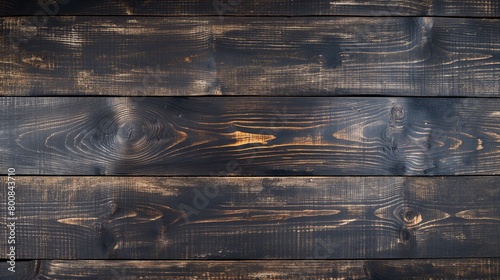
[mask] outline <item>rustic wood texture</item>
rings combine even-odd
[[[217,175],[268,176],[281,175],[490,175],[500,174],[500,99],[424,98],[347,97],[331,98],[315,98],[197,97],[185,98],[173,97],[153,98],[108,97],[94,98],[58,98],[2,97],[0,101],[0,166],[3,171],[13,166],[19,175],[189,175],[206,176]]]
[[[500,260],[496,258],[481,258],[477,259],[463,259],[365,260],[278,260],[254,261],[248,260],[236,261],[134,261],[116,260],[112,261],[94,260],[58,260],[18,261],[15,277],[7,273],[6,263],[0,262],[0,278],[5,279],[29,280],[36,279],[89,279],[93,280],[100,279],[122,280],[131,279],[195,279],[215,279],[219,280],[230,279],[295,279],[299,280],[314,279],[361,279],[365,280],[378,279],[493,279],[500,274]]]
[[[126,0],[0,0],[0,170],[16,169],[16,274],[7,271],[7,191],[0,191],[0,279],[11,279],[483,279],[500,279],[500,0],[292,0],[178,0],[172,1]],[[7,186],[7,176],[0,176],[0,186]]]
[[[298,280],[315,279],[350,279],[354,280],[399,279],[493,279],[500,274],[500,259],[438,259],[416,260],[344,260],[340,261],[314,260],[306,260],[300,261],[286,260],[274,261],[270,260],[262,261],[124,261],[80,260],[76,261],[52,260],[39,261],[41,265],[36,279],[110,279],[114,280],[139,279],[212,279],[222,280],[227,279],[294,279]],[[0,277],[8,275],[0,271]],[[35,279],[26,277],[16,279]]]
[[[500,253],[500,187],[500,176],[423,177],[197,177],[31,177],[17,176],[16,180],[18,196],[16,249],[19,259],[280,259],[344,259],[497,257]],[[5,239],[0,239],[0,253],[6,255]],[[3,191],[0,198],[0,207],[7,208]],[[6,237],[6,226],[1,226],[0,235]]]
[[[422,96],[471,96],[498,97],[500,93],[500,19],[491,19],[413,17],[317,17],[297,18],[233,17],[220,21],[218,17],[189,17],[173,18],[149,17],[51,17],[44,26],[36,27],[29,23],[30,17],[0,17],[0,94],[14,96],[83,95],[133,96],[137,95],[158,96],[227,95],[287,95],[318,96],[361,95]]]
[[[331,15],[390,16],[394,15],[403,16],[420,16],[425,15],[448,16],[477,17],[500,17],[500,3],[496,0],[483,0],[479,1],[457,0],[452,1],[442,0],[427,1],[415,0],[346,0],[342,1],[336,0],[296,0],[292,1],[270,0],[264,1],[250,0],[246,1],[240,0],[186,0],[164,1],[126,0],[113,0],[109,1],[93,0],[80,1],[70,0],[58,0],[55,6],[53,1],[21,0],[2,0],[0,4],[0,16],[11,15],[32,15],[40,11],[50,14],[73,15],[158,15],[165,16],[212,15],[243,16],[266,15],[274,16],[279,15],[293,16],[298,15]]]

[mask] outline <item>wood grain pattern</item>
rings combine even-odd
[[[0,0],[0,174],[16,168],[16,273],[8,272],[7,190],[0,193],[0,279],[298,279],[500,279],[500,1],[496,0],[247,0],[186,0],[164,1],[136,0]],[[7,186],[7,176],[0,176],[0,186]]]
[[[16,279],[89,279],[93,280],[100,279],[148,279],[215,279],[219,280],[230,279],[295,279],[299,280],[314,279],[353,279],[365,280],[388,279],[451,279],[494,279],[500,272],[500,259],[444,259],[410,260],[308,260],[298,261],[286,260],[274,261],[270,260],[262,261],[127,261],[119,260],[115,261],[77,260],[68,261],[60,260],[45,260],[39,261],[41,265],[36,278],[20,277]],[[0,269],[0,278],[9,276]]]
[[[136,261],[116,260],[112,261],[98,260],[46,260],[17,262],[18,271],[13,275],[7,273],[7,267],[4,263],[0,263],[0,278],[5,279],[27,280],[72,279],[109,279],[113,280],[134,279],[183,279],[192,278],[213,279],[221,280],[228,279],[295,279],[299,280],[314,279],[361,279],[365,280],[386,279],[455,279],[459,277],[463,279],[493,279],[500,274],[500,260],[496,258],[471,259],[379,260],[278,260],[254,261],[248,260],[232,261]]]
[[[425,1],[415,0],[345,0],[341,1],[321,0],[297,0],[291,1],[269,0],[264,1],[250,0],[246,1],[238,0],[192,0],[158,1],[109,0],[105,1],[93,0],[80,1],[70,0],[58,0],[57,6],[38,3],[53,3],[57,1],[16,0],[2,0],[0,4],[0,16],[11,15],[32,15],[45,9],[50,13],[69,15],[151,15],[172,16],[201,15],[226,15],[230,16],[281,15],[291,16],[298,15],[332,15],[385,16],[389,15],[408,16],[421,16],[426,15],[476,17],[500,17],[500,7],[498,1],[494,0],[471,1],[463,0],[448,1],[444,0]]]
[[[463,177],[199,177],[30,177],[18,176],[16,181],[18,202],[16,245],[19,259],[274,259],[344,259],[497,257],[500,253],[500,188],[500,177],[481,176]],[[1,239],[0,254],[6,255],[5,241]],[[0,207],[5,208],[6,200],[2,191],[0,199]],[[6,226],[1,226],[0,235],[6,236]]]
[[[4,97],[0,99],[0,168],[6,172],[7,168],[14,167],[19,175],[174,175],[220,176],[233,175],[271,176],[278,175],[491,175],[500,174],[500,99],[422,98],[385,98],[381,97],[361,98],[290,98],[219,97],[113,98],[55,98]]]
[[[54,17],[38,28],[29,23],[30,17],[0,17],[0,94],[14,96],[83,95],[135,96],[248,95],[328,96],[353,95],[428,96],[469,96],[499,97],[500,90],[500,19],[489,19],[415,17],[375,18],[369,17],[245,18],[233,17],[220,21],[218,17],[174,18],[150,17]]]

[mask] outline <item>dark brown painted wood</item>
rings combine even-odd
[[[391,279],[494,279],[500,272],[500,259],[481,259],[438,259],[416,260],[338,260],[333,261],[321,260],[312,260],[294,261],[290,260],[270,261],[176,261],[105,261],[97,260],[71,261],[55,260],[41,261],[41,267],[38,279],[133,279],[141,277],[145,279],[187,279],[215,279],[219,280],[228,279],[295,279],[299,280],[312,279],[357,279],[362,280]]]
[[[225,15],[229,16],[282,15],[349,15],[370,16],[379,15],[418,16],[427,15],[477,17],[500,17],[500,9],[499,2],[495,0],[472,1],[462,0],[449,1],[445,0],[426,1],[416,0],[347,0],[343,1],[335,0],[298,0],[290,1],[270,0],[264,1],[250,0],[246,1],[240,0],[186,0],[164,1],[126,0],[113,0],[109,1],[91,0],[82,1],[72,0],[66,0],[50,1],[22,0],[2,0],[0,4],[0,16],[11,15],[32,15],[39,12],[52,15],[150,15],[173,16],[200,15]]]
[[[219,97],[113,98],[109,97],[93,98],[56,98],[5,97],[0,99],[0,152],[0,166],[4,174],[8,168],[14,167],[19,175],[201,175],[250,175],[254,176],[297,175],[488,175],[500,174],[500,99],[422,98],[388,98],[382,97],[360,98],[291,98]]]
[[[500,19],[411,17],[380,18],[364,17],[250,18],[231,17],[222,21],[217,17],[164,18],[160,17],[54,17],[41,27],[32,26],[29,17],[0,18],[0,94],[14,96],[79,95],[146,96],[239,95],[289,95],[318,96],[361,95],[422,96],[475,96],[498,97],[500,92]]]
[[[347,259],[497,257],[500,253],[500,199],[499,176],[448,177],[260,177],[256,178],[234,177],[44,177],[28,177],[18,176],[16,180],[17,212],[16,230],[17,258],[22,259],[261,259]],[[6,255],[5,239],[0,239],[0,254]],[[374,265],[373,272],[388,273],[383,266]],[[6,208],[6,200],[2,191],[0,202],[1,209]],[[6,227],[0,227],[0,236],[6,236]]]

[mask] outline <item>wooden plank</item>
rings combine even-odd
[[[328,98],[321,97],[313,98],[200,97],[182,98],[178,97],[150,98],[75,97],[57,98],[2,97],[0,101],[0,152],[0,171],[14,167],[19,175],[172,175],[176,176],[187,175],[205,176],[218,175],[272,176],[277,175],[489,175],[500,174],[500,99],[422,98],[387,98],[381,97],[359,98],[350,97]]]
[[[463,177],[192,177],[20,177],[16,178],[16,250],[18,259],[256,259],[352,259],[497,257],[500,253],[500,177],[481,176]],[[1,239],[0,253],[5,256],[7,252],[6,239]],[[6,194],[1,192],[0,209],[6,209]],[[0,236],[7,236],[7,227],[1,226]],[[4,176],[1,183],[6,185]]]
[[[185,96],[192,95],[298,95],[329,96],[352,95],[431,96],[469,96],[499,97],[500,90],[500,19],[405,17],[388,18],[350,17],[264,18],[260,17],[236,18],[232,17],[221,21],[216,17],[177,18],[147,17],[52,17],[45,26],[36,27],[29,23],[30,17],[0,18],[0,94],[13,96],[82,95],[134,96],[139,95]]]
[[[100,260],[78,261],[51,260],[43,261],[39,276],[43,279],[132,279],[142,277],[149,279],[183,279],[190,278],[215,279],[219,280],[226,279],[350,279],[452,279],[459,277],[463,279],[494,279],[500,277],[500,259],[483,259],[440,259],[418,260],[341,260],[337,261],[313,260],[294,261],[290,260],[270,261],[159,261],[104,261]]]
[[[290,16],[301,15],[346,15],[369,16],[424,16],[422,15],[477,17],[500,17],[500,9],[499,2],[495,0],[472,1],[462,0],[449,1],[445,0],[426,1],[414,0],[346,0],[342,1],[320,0],[301,0],[289,1],[271,0],[263,1],[251,0],[247,1],[237,0],[197,0],[163,1],[141,1],[119,0],[104,1],[94,0],[81,1],[67,0],[50,1],[22,0],[2,0],[0,4],[0,16],[13,15],[32,15],[36,13],[43,13],[51,15],[145,15],[178,16],[195,15],[244,16],[267,15],[271,16],[282,15]]]

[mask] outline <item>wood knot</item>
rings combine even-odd
[[[422,222],[422,218],[421,214],[417,211],[413,209],[410,208],[403,211],[402,216],[403,216],[403,220],[407,223],[407,226],[414,226]]]
[[[133,143],[138,141],[143,137],[145,133],[143,127],[144,126],[139,123],[134,121],[130,122],[127,122],[118,127],[117,135],[119,138],[124,140],[130,143]]]
[[[395,104],[391,109],[390,118],[390,126],[394,127],[395,126],[401,126],[404,124],[405,114],[404,108],[400,105],[399,104]]]
[[[118,213],[118,212],[120,208],[118,204],[118,203],[111,201],[110,200],[109,206],[108,206],[110,210],[111,215],[113,215],[117,213]]]
[[[427,32],[431,31],[433,27],[434,23],[434,18],[432,17],[424,17],[419,19],[419,23],[422,31]]]
[[[323,67],[330,68],[336,68],[341,66],[342,62],[341,53],[342,51],[336,39],[326,40],[325,45],[319,46],[312,46],[309,50],[309,60],[315,64],[319,64]]]
[[[417,210],[412,207],[398,207],[395,214],[399,217],[402,222],[404,222],[406,227],[412,227],[417,225],[422,222],[422,217],[418,210]]]
[[[402,244],[406,246],[410,246],[414,243],[415,239],[414,234],[410,229],[405,226],[403,226],[400,231],[399,237]]]
[[[94,224],[95,230],[96,232],[100,232],[104,231],[105,227],[104,226],[101,222],[95,222]]]

